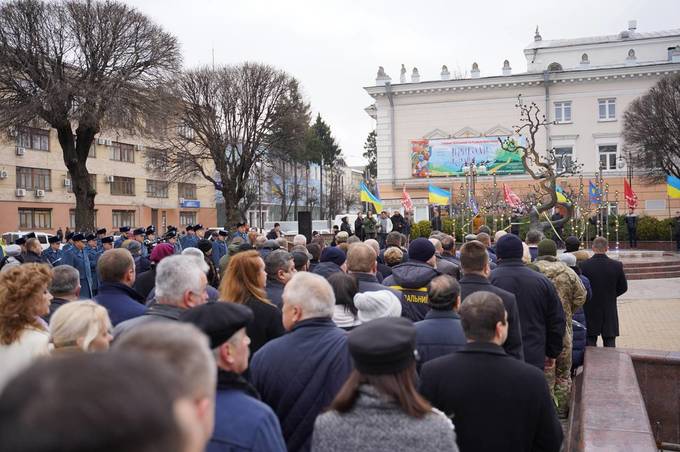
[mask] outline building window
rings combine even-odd
[[[69,226],[72,230],[76,227],[75,222],[75,209],[69,209]],[[97,211],[95,208],[94,215],[94,226],[96,229],[97,225]]]
[[[600,165],[603,170],[617,170],[617,145],[599,145],[598,148]]]
[[[135,179],[125,177],[115,176],[114,180],[111,184],[111,195],[116,195],[135,196]]]
[[[155,148],[146,148],[144,153],[146,161],[145,166],[147,170],[152,171],[167,166],[167,159],[165,154],[162,150]]]
[[[197,215],[196,212],[184,211],[180,211],[180,224],[181,226],[192,225],[196,224]]]
[[[615,107],[615,99],[598,99],[598,116],[599,120],[616,120]]]
[[[189,199],[193,200],[197,198],[196,193],[196,184],[182,183],[178,183],[178,197],[184,199]]]
[[[19,215],[19,229],[51,229],[51,209],[42,209],[20,208],[18,209]]]
[[[571,168],[573,160],[573,147],[555,147],[556,166],[557,172],[562,172],[567,169]]]
[[[28,190],[35,190],[40,189],[48,191],[51,191],[51,170],[45,169],[22,167],[16,167],[16,188],[22,188]]]
[[[41,129],[25,127],[18,128],[17,143],[16,141],[17,146],[41,151],[49,151],[49,131]]]
[[[168,189],[169,183],[165,181],[151,180],[147,180],[147,188],[146,192],[149,197],[156,198],[168,198]]]
[[[134,163],[134,154],[135,150],[134,145],[117,142],[113,142],[110,148],[110,160],[126,162]]]
[[[73,193],[73,181],[69,174],[67,172],[67,180],[69,180],[69,182],[67,186],[66,187],[66,191],[69,193]],[[96,174],[89,174],[90,184],[92,188],[96,190],[97,182]]]
[[[567,101],[563,102],[554,102],[555,110],[555,121],[558,123],[567,123],[572,122],[572,108],[571,101]]]
[[[560,71],[564,70],[563,69],[562,65],[556,62],[552,62],[548,67],[548,71],[553,72]]]
[[[124,226],[135,226],[135,210],[112,210],[112,228],[117,229]]]

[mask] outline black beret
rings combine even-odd
[[[67,232],[65,236],[66,240],[71,240],[74,234],[74,232]]]
[[[228,302],[211,302],[191,308],[183,312],[180,316],[181,321],[194,324],[197,327],[209,337],[211,349],[217,348],[223,344],[242,328],[246,327],[253,318],[253,311],[248,307],[240,304]]]
[[[228,237],[228,232],[224,230],[219,230],[218,233],[218,235],[226,237],[227,235]]]
[[[203,225],[199,224],[196,224],[193,229],[195,231],[201,230],[204,229]]]
[[[387,374],[400,372],[405,369],[415,361],[416,331],[415,327],[411,321],[402,317],[387,317],[372,320],[353,329],[348,335],[348,347],[356,368],[360,372],[367,374]]]
[[[60,241],[59,237],[55,236],[50,236],[48,239],[48,243],[56,243],[60,242]]]
[[[96,233],[99,235],[100,234],[106,234],[107,230],[106,228],[100,228],[102,229],[97,229]]]
[[[191,225],[187,225],[185,228],[186,231],[194,230],[194,227]]]
[[[16,239],[14,243],[17,245],[22,245],[26,243],[26,239],[25,236],[21,236]]]
[[[144,229],[146,228],[138,228],[134,230],[133,234],[136,235],[144,235],[146,230]]]
[[[33,238],[37,238],[35,232],[31,232],[27,234],[23,237],[27,239]]]
[[[123,226],[119,228],[119,232],[124,233],[126,233],[130,231],[130,227],[128,226]]]
[[[77,233],[73,235],[72,240],[75,241],[83,241],[85,240],[85,236],[81,233]]]
[[[96,238],[97,238],[95,234],[90,234],[92,233],[85,235],[85,239],[88,241],[92,240],[96,240]]]
[[[106,236],[108,237],[103,237],[101,240],[102,243],[113,243],[114,241],[114,237],[112,236]]]

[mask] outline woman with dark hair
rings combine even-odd
[[[417,450],[421,452],[458,451],[453,424],[444,414],[434,409],[416,390],[415,350],[416,332],[414,325],[407,319],[399,317],[375,319],[349,332],[348,345],[355,367],[333,402],[329,411],[316,418],[311,450],[320,451],[374,451]]]
[[[355,277],[343,272],[334,272],[326,279],[334,290],[336,302],[332,319],[339,328],[349,331],[362,323],[357,319],[358,311],[353,300],[358,290],[358,285]]]
[[[218,270],[216,268],[212,259],[212,251],[213,253],[212,243],[208,240],[202,239],[197,242],[197,248],[203,253],[204,261],[208,265],[209,269],[207,274],[208,284],[211,286],[216,288],[219,287],[220,282],[220,278]]]
[[[52,280],[52,270],[46,264],[29,263],[6,270],[0,276],[0,392],[9,379],[29,365],[37,357],[48,354],[49,333],[46,324],[40,317],[48,314],[52,296],[48,290]]]
[[[246,333],[251,340],[250,347],[250,357],[268,341],[283,335],[285,331],[282,322],[281,311],[268,300],[265,287],[267,276],[265,269],[265,264],[257,250],[249,250],[237,253],[230,258],[219,288],[221,301],[238,303],[250,307],[254,314],[254,318],[246,328]]]

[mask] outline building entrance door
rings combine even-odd
[[[158,216],[158,209],[151,209],[151,223],[157,230],[159,229]]]

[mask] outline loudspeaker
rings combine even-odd
[[[310,211],[299,211],[297,220],[298,222],[298,233],[304,235],[307,239],[307,243],[311,243],[312,235],[312,215]]]

